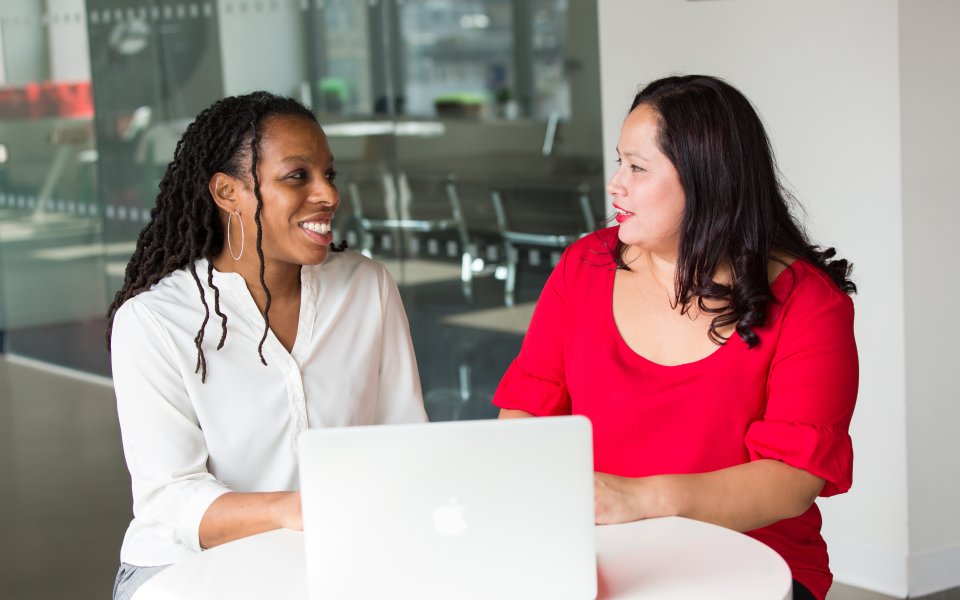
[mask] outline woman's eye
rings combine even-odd
[[[302,170],[298,170],[289,174],[286,178],[289,179],[301,180],[306,178],[306,172]]]
[[[646,170],[644,168],[635,165],[630,165],[630,168],[632,172],[641,172]]]
[[[328,170],[325,175],[328,181],[333,182],[335,181],[337,175],[337,171],[335,170]]]

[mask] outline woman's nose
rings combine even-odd
[[[606,189],[608,193],[613,196],[623,196],[625,193],[625,188],[619,180],[619,169],[610,179],[607,184]]]
[[[312,192],[308,198],[309,201],[331,207],[332,209],[336,209],[340,201],[338,188],[331,181],[325,180],[323,184],[318,185],[316,189]]]

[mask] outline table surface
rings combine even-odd
[[[598,600],[651,599],[665,600],[727,598],[767,600],[790,600],[792,593],[791,574],[784,560],[769,547],[745,535],[720,527],[679,517],[667,517],[596,528],[598,584]],[[138,590],[133,600],[235,600],[271,598],[308,599],[302,532],[277,530],[246,538],[211,549],[176,564],[153,577]]]

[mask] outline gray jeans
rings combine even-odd
[[[113,590],[113,600],[130,600],[138,588],[150,578],[166,568],[170,565],[150,567],[143,567],[127,564],[129,563],[121,563],[115,582]]]

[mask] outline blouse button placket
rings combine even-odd
[[[305,393],[303,387],[302,376],[298,366],[292,358],[287,356],[288,365],[287,386],[292,424],[291,450],[295,457],[298,453],[297,447],[299,435],[307,428],[307,417],[305,397]]]

